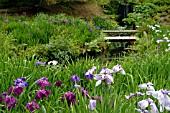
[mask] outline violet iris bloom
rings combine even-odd
[[[155,90],[152,83],[150,82],[146,83],[144,83],[139,85],[138,87],[141,89],[147,89],[149,91],[155,91]]]
[[[24,77],[21,78],[16,78],[18,79],[14,80],[14,84],[15,86],[19,86],[23,88],[26,86],[28,86],[28,83],[24,81],[27,79]]]
[[[94,66],[90,69],[85,71],[84,76],[85,74],[86,78],[90,80],[91,78],[92,80],[94,76],[93,73],[96,69],[96,67]]]
[[[167,111],[170,111],[170,97],[168,96],[170,93],[170,91],[164,90],[160,90],[158,91],[147,91],[146,93],[147,95],[151,95],[155,98],[158,99],[160,106],[160,111],[163,112],[165,108]]]
[[[113,78],[110,74],[96,74],[94,78],[95,80],[99,80],[97,81],[95,86],[96,86],[100,85],[102,81],[105,82],[109,87],[110,85],[113,81],[114,83]]]
[[[91,33],[93,31],[91,27],[89,30]]]
[[[39,106],[34,100],[26,104],[26,108],[31,112],[32,112],[39,109]]]
[[[101,103],[102,103],[102,97],[100,96],[94,97],[96,96],[92,96],[92,98],[90,99],[98,101]]]
[[[58,81],[53,85],[59,87],[62,85],[62,81],[60,80]]]
[[[75,105],[76,99],[76,95],[73,93],[69,91],[67,92],[66,93],[65,91],[64,96],[63,95],[61,100],[64,102],[65,98],[66,99],[68,106],[73,105]]]
[[[94,110],[96,107],[96,100],[90,100],[90,102],[88,106],[88,107],[90,110]]]
[[[71,75],[73,76],[69,79],[73,82],[80,82],[80,78],[76,75]]]
[[[130,93],[130,95],[125,95],[125,96],[127,100],[135,96],[140,97],[140,96],[144,96],[145,94],[146,93],[137,92],[134,94],[135,93]]]
[[[40,66],[38,65],[45,66],[46,64],[46,62],[38,61],[36,63],[36,67]]]
[[[139,103],[138,101],[138,105],[139,105],[141,109],[135,109],[139,111],[137,112],[141,111],[145,111],[146,108],[150,105],[151,110],[150,111],[150,113],[154,113],[158,113],[158,109],[156,105],[155,104],[152,99],[148,98],[148,99],[140,101]],[[145,113],[149,113],[149,112],[143,112]]]
[[[8,91],[9,94],[11,94],[11,93],[15,95],[19,95],[24,91],[22,87],[18,86],[11,86]]]
[[[119,71],[121,72],[121,74],[125,75],[126,74],[124,70],[121,65],[117,65],[119,64],[115,65],[112,69],[114,73],[115,73]]]
[[[113,70],[105,67],[100,70],[100,74],[110,74],[114,72]]]
[[[36,98],[35,96],[36,99],[41,99],[45,97],[48,98],[49,94],[50,96],[50,91],[45,89],[41,89],[43,90],[39,90],[36,94]]]
[[[37,85],[41,87],[42,89],[46,86],[50,86],[49,87],[52,85],[48,82],[48,78],[42,77],[44,78],[39,79],[39,82],[38,80]]]
[[[7,94],[9,93],[5,92],[1,94],[0,97],[0,103],[4,102],[3,101],[7,104],[5,104],[9,111],[12,107],[16,107],[16,98],[9,95]]]
[[[76,84],[72,87],[75,88],[81,88],[81,86]]]
[[[81,88],[82,94],[82,96],[86,96],[84,97],[89,98],[89,94],[88,91],[84,90],[84,88]]]

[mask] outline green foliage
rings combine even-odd
[[[15,47],[15,40],[12,34],[7,35],[6,33],[0,31],[0,41],[1,39],[0,43],[0,47],[1,53],[0,54],[3,55],[10,57],[14,55],[15,55],[16,48]]]
[[[154,4],[150,3],[144,3],[134,6],[133,11],[134,11],[133,13],[129,13],[128,16],[128,18],[124,18],[123,21],[125,21],[129,23],[130,24],[136,23],[134,24],[137,26],[142,26],[142,22],[147,21],[149,17],[150,18],[153,18],[156,14],[156,8]]]
[[[137,13],[141,13],[144,18],[154,17],[153,16],[155,15],[156,7],[154,4],[150,3],[145,3],[138,5],[134,6],[133,11]]]
[[[97,25],[98,29],[104,29],[111,30],[117,28],[115,27],[119,27],[118,26],[117,22],[113,19],[107,18],[103,18],[98,16],[94,16],[93,21],[95,24],[96,27]]]
[[[55,59],[63,63],[75,59],[79,56],[84,56],[88,54],[94,55],[95,56],[105,50],[108,44],[105,44],[104,40],[103,39],[103,34],[101,34],[101,27],[99,30],[99,26],[94,25],[90,21],[86,21],[82,19],[70,17],[65,15],[66,14],[50,15],[52,16],[45,14],[41,13],[30,19],[26,18],[23,16],[17,18],[7,17],[7,19],[6,19],[2,17],[1,20],[3,22],[1,27],[0,28],[3,32],[7,32],[7,35],[12,34],[12,35],[15,40],[16,53],[19,53],[19,55],[25,55],[30,58],[30,57],[35,56],[40,59],[50,60]],[[100,22],[106,23],[105,25],[100,24],[105,27],[110,28],[115,26],[117,24],[110,25],[110,21],[106,21],[103,19],[99,19],[101,20],[97,21],[96,17],[94,21],[95,23],[99,24],[99,23]]]

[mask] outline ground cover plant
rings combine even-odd
[[[104,49],[107,45],[102,40],[103,35],[99,28],[92,23],[76,18],[74,19],[65,15],[60,15],[52,16],[44,14],[40,14],[31,20],[23,16],[17,18],[1,17],[0,38],[1,42],[0,47],[1,52],[0,55],[0,110],[2,113],[11,112],[9,113],[24,112],[47,113],[51,112],[56,113],[61,112],[63,113],[68,112],[89,113],[93,112],[100,113],[125,113],[134,112],[148,113],[169,112],[170,102],[169,98],[170,82],[170,35],[169,26],[165,26],[154,20],[149,19],[138,21],[140,23],[139,30],[139,38],[134,46],[139,51],[136,53],[132,53],[127,56],[119,57],[110,61],[103,61],[97,58],[89,57],[69,58],[61,58],[64,57],[70,57],[72,52],[73,57],[79,53],[74,52],[83,45],[86,51],[92,51],[91,49],[95,49],[94,51],[102,51],[101,45]],[[61,60],[66,59],[64,63]],[[26,31],[25,27],[29,27]],[[83,28],[85,32],[81,32]],[[77,25],[72,24],[77,22]],[[60,53],[61,55],[55,55]],[[71,31],[75,33],[70,33]]]

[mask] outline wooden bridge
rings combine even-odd
[[[112,42],[127,42],[125,49],[130,45],[133,45],[137,38],[135,35],[135,33],[138,33],[138,30],[103,30],[103,33],[107,34],[107,36],[103,38],[107,41]]]
[[[132,41],[136,41],[136,37],[134,35],[136,33],[138,33],[138,30],[103,30],[103,33],[106,33],[108,35],[118,33],[116,34],[120,34],[116,36],[112,36],[104,37],[105,41],[106,40],[117,42],[123,42]],[[121,34],[126,34],[124,33],[129,34],[133,34],[131,35],[129,35],[127,36],[128,35],[124,36],[125,35],[121,36]]]

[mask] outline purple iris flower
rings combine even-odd
[[[155,90],[152,83],[150,82],[146,83],[144,83],[139,85],[138,87],[141,89],[147,89],[149,91],[155,91]]]
[[[76,75],[71,75],[73,76],[69,79],[73,82],[80,82],[80,78]]]
[[[16,107],[16,98],[9,95],[7,94],[9,93],[5,92],[1,94],[0,97],[0,102],[1,104],[4,100],[6,106],[8,109],[9,111],[12,107]]]
[[[81,88],[81,86],[76,84],[74,84],[73,88]]]
[[[59,87],[62,85],[62,81],[60,80],[58,81],[53,85]]]
[[[11,93],[15,95],[20,95],[24,90],[22,87],[18,86],[11,86],[8,91],[9,94],[11,94]]]
[[[163,112],[165,108],[167,111],[170,111],[170,97],[168,96],[170,93],[170,91],[164,90],[160,90],[158,91],[147,91],[146,93],[147,95],[151,95],[155,98],[158,99],[160,106],[161,110],[159,111]]]
[[[135,108],[135,111],[142,113],[149,113],[149,111],[147,110],[143,110]]]
[[[110,85],[110,84],[114,82],[114,81],[113,77],[109,74],[95,74],[95,75],[94,79],[97,80],[99,81],[97,81],[95,86],[97,87],[99,85],[103,82],[107,84],[109,87]]]
[[[136,95],[132,93],[129,94],[131,95],[125,95],[125,97],[127,100],[133,97],[134,96]]]
[[[67,92],[65,92],[63,97],[62,95],[62,99],[61,99],[63,103],[66,98],[68,106],[73,105],[75,105],[76,99],[76,95],[73,93],[69,91]]]
[[[15,86],[19,86],[23,88],[26,86],[28,86],[28,83],[24,81],[27,79],[24,77],[21,78],[16,78],[18,79],[14,80],[14,84]]]
[[[127,96],[126,94],[125,96],[127,100],[135,96],[140,97],[140,96],[144,96],[145,94],[140,92],[136,92],[136,94],[132,93],[129,93],[131,94]]]
[[[84,75],[85,75],[88,80],[93,79],[94,76],[93,73],[96,69],[96,67],[94,66],[90,69],[85,71]]]
[[[149,111],[152,113],[158,113],[158,109],[156,105],[155,104],[152,99],[149,98],[145,100],[140,100],[142,101],[138,102],[138,106],[139,105],[141,109],[134,109],[139,112],[141,111],[145,111],[146,108],[150,105],[151,110]],[[148,112],[143,112],[146,113],[150,113]]]
[[[82,92],[82,96],[86,96],[84,97],[89,98],[89,94],[88,91],[84,90],[84,88],[81,89]]]
[[[48,78],[42,77],[44,78],[39,79],[39,82],[38,80],[37,85],[41,87],[42,89],[46,86],[50,86],[49,87],[52,85],[48,82]]]
[[[48,98],[49,94],[50,96],[50,91],[45,89],[41,89],[43,90],[39,90],[36,94],[36,98],[35,96],[36,99],[41,99],[45,97]]]
[[[46,62],[38,61],[36,63],[36,67],[40,66],[38,65],[45,66],[46,64]]]
[[[100,70],[100,74],[109,74],[113,73],[113,70],[105,67]]]
[[[98,25],[97,30],[101,30],[101,29]]]
[[[100,102],[101,104],[102,102],[102,97],[100,96],[94,97],[96,96],[92,96],[92,100],[96,100]]]
[[[89,30],[91,33],[93,31],[91,27]]]
[[[121,65],[118,64],[116,65],[112,68],[113,72],[115,72],[115,73],[119,71],[121,72],[121,74],[125,75],[126,74],[124,70]]]
[[[90,100],[90,102],[88,106],[88,107],[90,110],[94,110],[96,107],[96,100]]]
[[[5,100],[5,96],[9,95],[8,94],[7,92],[3,92],[0,96],[0,104]]]
[[[35,111],[33,110],[38,110],[39,108],[39,106],[34,100],[26,104],[26,108],[31,112]]]

